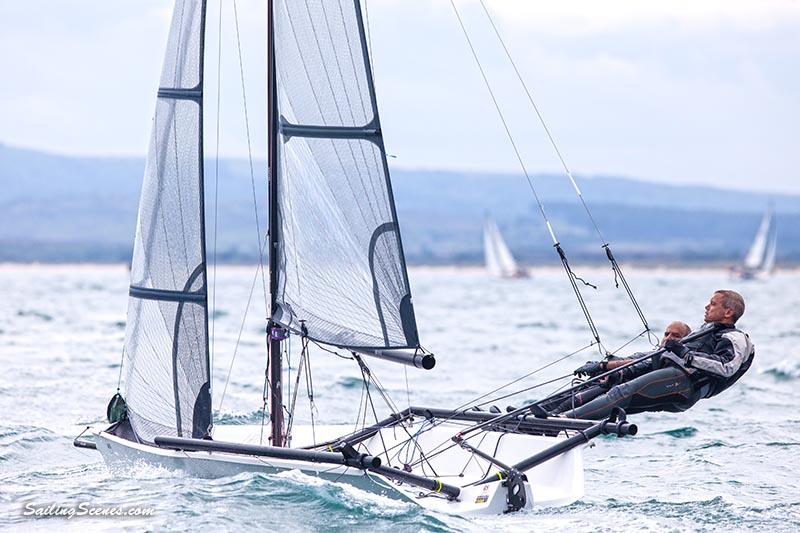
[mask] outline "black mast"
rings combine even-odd
[[[272,446],[283,446],[282,365],[281,342],[273,332],[273,328],[278,327],[270,318],[276,315],[277,270],[278,224],[277,199],[277,98],[275,68],[275,54],[273,0],[267,0],[267,69],[268,113],[268,192],[269,226],[268,233],[269,245],[270,319],[268,325],[269,365],[271,440]]]

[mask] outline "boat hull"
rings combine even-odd
[[[270,475],[293,470],[331,482],[344,483],[368,492],[415,503],[427,509],[458,515],[501,514],[507,510],[507,488],[500,480],[473,486],[467,484],[482,478],[496,468],[457,446],[451,446],[449,440],[459,427],[446,424],[426,429],[423,423],[413,423],[403,427],[385,429],[363,443],[363,448],[397,467],[405,467],[416,474],[431,476],[433,471],[443,482],[461,487],[461,494],[454,500],[405,484],[400,484],[375,473],[345,466],[211,451],[180,451],[131,441],[105,431],[96,434],[95,444],[112,471],[127,471],[139,464],[148,464],[205,478],[218,478],[250,472]],[[583,496],[583,463],[582,446],[571,450],[527,472],[525,508],[567,505]],[[488,432],[474,443],[481,450],[492,453],[505,462],[513,463],[559,442],[563,437],[547,437],[496,432]],[[260,438],[260,426],[216,426],[214,434],[215,440],[247,444],[257,443]],[[296,428],[295,442],[301,442],[313,434],[318,438],[346,434],[351,428],[343,426],[318,426],[312,431],[308,428]],[[412,447],[430,450],[429,459],[406,467],[404,458],[412,463],[420,460],[420,456],[409,449],[398,449],[409,436],[418,434]]]

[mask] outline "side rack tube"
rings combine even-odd
[[[580,432],[528,458],[513,465],[510,470],[513,471],[524,472],[533,468],[578,446],[584,445],[594,438],[602,434],[615,434],[621,437],[627,435],[635,435],[638,430],[637,426],[626,421],[624,417],[619,421],[611,419],[598,422],[586,430]],[[506,473],[496,472],[473,484],[477,485],[501,479]]]
[[[254,445],[208,440],[160,436],[154,438],[154,442],[158,447],[178,450],[216,452],[255,456],[270,457],[281,459],[340,465],[362,469],[375,468],[381,465],[380,458],[363,454],[351,457],[339,452],[326,452],[270,446]]]

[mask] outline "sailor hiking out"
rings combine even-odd
[[[631,365],[631,359],[615,359],[600,361],[590,361],[576,370],[575,374],[593,377],[620,368],[603,381],[556,404],[542,405],[547,410],[569,418],[600,419],[607,417],[617,406],[630,414],[651,411],[683,412],[701,399],[715,396],[736,382],[750,368],[754,355],[754,347],[747,335],[736,328],[735,324],[744,313],[745,305],[741,295],[732,290],[717,290],[705,308],[704,327],[709,333],[684,343],[674,337],[688,334],[688,326],[679,322],[670,324],[662,341],[663,353]]]

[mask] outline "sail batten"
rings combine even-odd
[[[311,0],[306,2],[276,1],[275,7],[276,80],[280,138],[276,168],[278,225],[276,309],[273,320],[314,340],[334,346],[368,350],[420,347],[376,102],[358,0]]]

